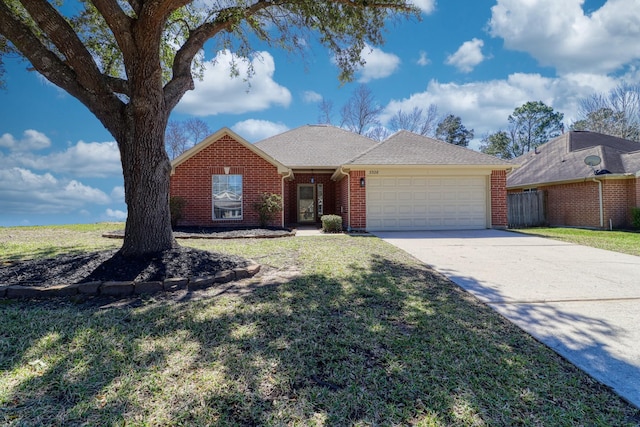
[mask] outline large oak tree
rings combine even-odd
[[[382,44],[382,29],[390,18],[418,16],[417,8],[405,0],[76,0],[66,3],[62,0],[3,0],[0,4],[0,56],[9,49],[22,55],[38,73],[79,100],[94,114],[117,141],[121,155],[128,212],[122,254],[130,256],[161,251],[176,246],[171,229],[168,202],[170,162],[165,149],[164,137],[169,115],[186,91],[194,89],[194,75],[206,41],[213,40],[217,49],[230,49],[238,55],[247,56],[252,52],[252,44],[258,42],[291,50],[304,47],[309,35],[314,35],[333,52],[342,79],[349,79],[362,63],[360,54],[365,46]]]

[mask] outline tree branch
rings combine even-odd
[[[81,85],[91,91],[101,93],[108,91],[102,80],[102,75],[93,58],[69,23],[46,1],[42,0],[20,0],[20,1],[39,27],[48,37],[56,47],[64,56],[65,60],[75,72],[76,77]]]
[[[223,31],[228,31],[239,21],[255,14],[264,9],[284,3],[280,1],[273,1],[258,0],[257,2],[244,8],[235,7],[231,7],[223,9],[219,12],[213,22],[208,22],[201,25],[191,32],[187,40],[176,53],[172,69],[173,73],[173,78],[165,86],[165,103],[172,108],[176,105],[187,90],[192,90],[194,86],[191,70],[192,63],[195,56],[203,47],[206,41]],[[183,0],[167,0],[168,2],[175,1],[185,1]]]
[[[132,46],[133,42],[131,36],[130,28],[133,20],[124,12],[116,0],[92,0],[93,4],[102,16],[113,34],[121,50],[124,51]]]
[[[299,4],[299,0],[257,0],[244,8],[234,6],[222,9],[217,14],[213,21],[204,23],[191,32],[187,40],[176,53],[172,69],[173,77],[171,81],[165,85],[165,101],[172,109],[186,92],[194,87],[191,71],[192,62],[196,55],[203,47],[206,41],[224,31],[230,31],[240,22],[266,9],[281,6]],[[350,8],[371,9],[393,9],[408,12],[416,12],[416,7],[387,1],[363,0],[330,0],[325,3],[340,4]],[[178,7],[190,1],[186,0],[156,0],[164,6]],[[337,48],[337,44],[330,38],[326,41]],[[327,29],[326,33],[331,33]]]
[[[32,30],[23,22],[15,17],[12,11],[7,7],[5,2],[0,2],[0,33],[13,43],[22,54],[33,66],[37,71],[54,84],[63,89],[87,106],[106,127],[110,129],[119,121],[119,113],[124,105],[110,90],[108,86],[104,81],[102,76],[95,68],[92,77],[98,81],[87,86],[83,83],[87,80],[87,76],[80,76],[87,70],[77,69],[72,65],[72,61],[62,59],[55,53],[50,50]],[[74,55],[73,51],[66,49],[68,55]],[[96,87],[101,90],[97,93],[92,89]],[[119,86],[114,83],[114,87]],[[76,60],[76,64],[80,62]]]
[[[11,10],[8,9],[5,2],[0,2],[0,33],[13,43],[18,49],[35,68],[39,72],[54,84],[65,89],[72,95],[77,97],[84,96],[85,89],[77,83],[75,72],[56,55],[43,45],[39,38],[35,36],[29,27],[14,17]]]
[[[129,4],[135,13],[137,15],[138,15],[140,11],[142,6],[139,0],[127,0]]]
[[[128,80],[118,78],[109,76],[104,76],[105,81],[108,86],[113,93],[115,93],[130,96],[130,88]]]

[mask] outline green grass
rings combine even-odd
[[[104,232],[116,230],[125,228],[123,223],[99,223],[95,224],[87,224],[44,226],[14,227],[0,227],[0,267],[3,262],[37,258],[46,258],[65,253],[80,253],[90,251],[118,248],[122,245],[122,241],[115,239],[107,239],[100,237]]]
[[[530,228],[526,229],[517,229],[518,232],[552,238],[572,243],[633,255],[640,256],[640,233],[623,231],[612,231],[571,228]]]
[[[182,244],[246,256],[263,263],[263,272],[243,285],[254,290],[242,295],[213,288],[180,300],[161,296],[145,299],[136,307],[100,307],[63,300],[44,302],[8,300],[0,303],[0,425],[116,425],[317,426],[370,425],[464,426],[611,426],[638,425],[639,411],[463,291],[401,251],[373,237],[323,236],[252,240],[186,241]],[[106,245],[93,235],[96,248]]]

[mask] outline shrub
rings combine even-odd
[[[178,222],[183,216],[183,210],[187,203],[185,199],[179,196],[173,196],[169,198],[169,203],[172,229],[176,227]]]
[[[263,227],[267,226],[269,222],[273,219],[276,214],[282,211],[282,197],[276,194],[270,193],[262,193],[260,197],[259,201],[254,204],[254,209],[258,212],[260,224]]]
[[[631,222],[633,227],[637,229],[640,229],[640,207],[632,207],[631,210]]]
[[[321,217],[322,225],[322,231],[328,233],[338,233],[342,231],[342,217],[337,215],[324,215]]]

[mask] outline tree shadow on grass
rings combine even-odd
[[[377,254],[365,263],[352,263],[345,275],[333,272],[305,274],[280,280],[276,277],[257,286],[257,278],[247,280],[245,285],[256,288],[243,296],[219,294],[221,289],[210,289],[184,302],[159,298],[144,300],[139,307],[101,308],[58,301],[35,304],[12,300],[1,307],[0,369],[5,372],[4,391],[0,391],[0,418],[8,425],[146,423],[152,425],[344,425],[455,424],[528,425],[587,424],[596,419],[607,425],[630,424],[639,413],[592,379],[524,333],[440,275],[397,254]]]

